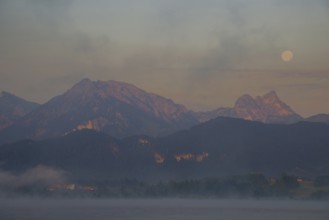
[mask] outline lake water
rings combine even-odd
[[[246,220],[329,220],[329,202],[305,201],[290,201],[286,200],[282,201],[277,200],[273,201],[267,200],[197,200],[175,199],[144,199],[84,199],[80,200],[76,199],[0,199],[0,219],[3,220],[137,220],[141,219],[168,220],[194,220],[198,219],[205,220],[237,220],[241,219]]]

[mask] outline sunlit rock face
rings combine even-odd
[[[234,107],[234,111],[237,118],[238,117],[242,118],[246,120],[261,120],[265,115],[263,111],[262,112],[261,107],[258,102],[249,95],[242,95],[236,102]]]
[[[238,118],[242,118],[248,120],[265,122],[266,123],[293,123],[302,120],[302,117],[295,113],[288,105],[281,101],[275,92],[271,91],[263,96],[259,96],[253,99],[250,95],[245,95],[239,98],[236,102],[234,108],[235,116]]]
[[[194,113],[196,117],[201,122],[207,121],[220,116],[225,117],[241,118],[247,120],[264,122],[265,123],[279,123],[288,124],[297,122],[303,120],[303,118],[293,111],[287,104],[280,100],[275,91],[271,91],[263,96],[258,96],[255,98],[247,94],[242,96],[238,98],[233,108],[219,108],[215,110],[207,112],[202,112]]]
[[[208,152],[202,152],[204,153],[194,155],[194,154],[191,153],[177,154],[174,155],[175,160],[178,162],[186,160],[190,160],[198,162],[202,162],[203,160],[209,156]]]

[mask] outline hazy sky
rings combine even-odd
[[[298,112],[304,116],[321,112],[329,113],[329,0],[154,0],[0,0],[0,90],[4,90],[33,101],[44,102],[54,96],[62,93],[83,78],[87,77],[94,80],[118,80],[132,83],[145,90],[168,97],[193,109],[209,109],[226,106],[232,106],[238,96],[248,93],[254,96],[263,94],[270,90],[276,90],[279,96]],[[294,57],[290,62],[281,61],[281,53],[285,50],[292,50]]]

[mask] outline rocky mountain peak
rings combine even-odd
[[[170,99],[165,98],[155,94],[147,92],[131,84],[123,82],[111,80],[107,81],[92,81],[89,79],[83,79],[63,95],[70,99],[75,100],[79,99],[83,101],[83,102],[99,100],[99,103],[107,102],[111,100],[115,100],[119,101],[128,105],[132,105],[139,108],[141,110],[152,114],[156,117],[164,119],[169,121],[173,120],[181,114],[189,111],[183,106],[175,103]]]
[[[247,94],[243,95],[237,99],[233,108],[225,108],[225,111],[221,110],[222,108],[212,111],[207,112],[200,114],[196,114],[199,120],[205,121],[219,116],[227,117],[242,118],[246,120],[257,121],[268,123],[294,123],[303,119],[303,118],[296,113],[285,103],[281,101],[279,97],[275,91],[271,91],[262,96],[258,96],[255,98]]]
[[[245,95],[239,98],[236,105],[235,105],[234,109],[238,117],[246,119],[265,122],[274,123],[278,122],[283,123],[295,122],[302,119],[299,115],[294,112],[287,104],[280,100],[280,99],[275,91],[270,91],[264,95],[253,98],[251,96]]]
[[[93,129],[114,135],[119,137],[138,134],[157,135],[163,135],[179,129],[188,127],[197,123],[197,121],[185,107],[175,103],[171,100],[145,91],[131,84],[112,80],[106,81],[93,81],[89,79],[83,79],[61,95],[55,97],[12,126],[7,132],[16,132],[16,127],[20,129],[21,133],[16,136],[42,139],[42,138],[59,136],[67,134],[77,130],[86,129]]]
[[[256,107],[257,105],[257,104],[254,98],[247,94],[245,94],[238,98],[236,102],[235,103],[235,108],[246,107],[244,106],[249,106],[251,105]]]
[[[263,95],[263,99],[279,99],[278,95],[277,95],[276,91],[272,90],[273,91],[270,91],[267,93]]]
[[[256,98],[258,102],[260,102],[269,113],[270,115],[283,116],[295,115],[296,114],[287,104],[280,100],[280,99],[274,90],[270,92],[261,97],[258,97]]]
[[[262,96],[257,96],[255,99],[259,102],[261,102],[265,104],[272,104],[279,103],[283,103],[280,99],[275,91],[271,91]]]
[[[75,86],[87,85],[93,82],[92,81],[92,80],[88,78],[85,78],[79,81],[79,82],[74,85]]]
[[[234,111],[236,115],[240,118],[242,118],[248,120],[261,120],[264,116],[262,112],[261,111],[261,107],[257,101],[252,97],[249,95],[244,95],[237,99],[237,100],[234,107]]]

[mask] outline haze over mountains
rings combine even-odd
[[[85,78],[63,94],[53,98],[43,105],[28,102],[3,92],[0,99],[1,117],[11,119],[0,125],[4,128],[0,133],[0,170],[19,172],[38,166],[52,167],[67,172],[75,179],[88,178],[117,178],[134,177],[142,179],[173,179],[196,178],[210,176],[258,172],[268,175],[280,175],[283,171],[298,175],[313,176],[326,174],[329,169],[328,157],[329,153],[329,129],[327,115],[323,114],[304,119],[278,98],[277,94],[273,91],[255,98],[245,94],[238,99],[233,108],[221,108],[207,112],[194,112],[166,98],[142,90],[130,84],[114,81],[92,81]]]
[[[292,124],[304,119],[278,98],[274,90],[264,95],[254,98],[249,95],[244,95],[238,98],[233,108],[220,108],[206,112],[194,112],[179,104],[175,103],[171,100],[145,91],[127,83],[115,81],[92,81],[85,78],[63,94],[53,98],[42,105],[35,104],[3,92],[0,99],[0,123],[0,144],[26,138],[35,139],[42,139],[50,137],[59,137],[84,128],[97,130],[118,137],[142,134],[153,136],[162,136],[179,130],[188,128],[199,123],[221,116],[226,117],[241,118],[247,120],[269,123]],[[328,123],[328,117],[324,115],[311,117],[305,120]]]

